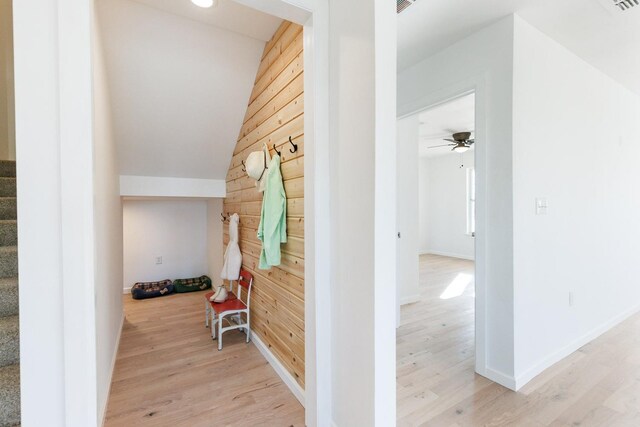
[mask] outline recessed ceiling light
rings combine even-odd
[[[218,5],[218,0],[191,0],[193,4],[199,7],[204,8],[208,8],[213,7]]]

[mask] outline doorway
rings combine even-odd
[[[397,411],[398,425],[409,425],[444,421],[448,408],[464,395],[461,390],[487,379],[475,375],[476,352],[475,245],[476,222],[475,215],[475,93],[468,93],[400,119],[397,149],[413,151],[418,164],[414,179],[418,182],[411,188],[416,208],[412,224],[416,232],[408,238],[413,241],[413,256],[407,261],[399,261],[398,265],[414,269],[414,285],[400,285],[400,317],[397,332]],[[398,196],[403,198],[408,188],[398,188]],[[399,174],[404,174],[406,169],[398,167]],[[399,203],[399,218],[403,206]]]

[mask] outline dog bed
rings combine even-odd
[[[168,295],[174,292],[175,288],[171,280],[162,280],[164,281],[152,282],[139,282],[133,285],[131,292],[133,299],[144,299],[151,298]]]
[[[211,288],[212,284],[211,280],[208,276],[204,275],[196,278],[180,279],[176,279],[173,283],[176,293],[184,293],[205,290]]]

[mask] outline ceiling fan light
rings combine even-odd
[[[197,6],[203,8],[208,8],[213,7],[218,5],[218,0],[191,0],[192,3]]]
[[[469,146],[467,146],[463,144],[458,144],[460,145],[456,145],[452,150],[456,152],[461,154],[466,152],[469,150]]]

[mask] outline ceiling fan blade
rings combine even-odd
[[[448,147],[453,145],[455,144],[443,144],[445,145],[430,146],[426,148],[433,148]]]
[[[442,140],[453,142],[451,143],[456,143],[458,142],[452,139],[445,138],[445,139]]]
[[[471,145],[475,143],[475,140],[473,139],[471,139],[466,142],[467,145]]]

